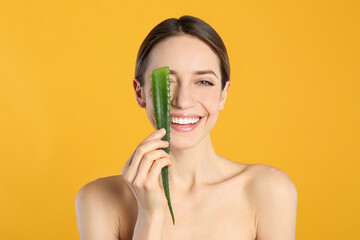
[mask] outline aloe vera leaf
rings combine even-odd
[[[166,135],[161,139],[164,141],[168,141],[169,145],[167,148],[163,148],[164,151],[168,153],[170,152],[170,93],[169,72],[169,66],[158,68],[151,72],[152,88],[153,99],[155,116],[156,124],[157,129],[166,128]],[[173,225],[175,225],[175,221],[171,203],[170,196],[168,174],[168,166],[164,166],[161,171],[163,184],[169,208],[173,221]]]

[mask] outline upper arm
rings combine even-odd
[[[101,186],[100,179],[98,179],[83,186],[76,195],[75,205],[76,215],[80,237],[81,240],[119,240],[118,217],[114,208],[114,204],[111,204],[111,197],[104,186]]]
[[[296,221],[297,203],[297,191],[295,185],[284,171],[267,165],[261,167],[262,169],[253,184],[253,189],[252,196],[254,197],[257,235],[256,240],[295,240]]]

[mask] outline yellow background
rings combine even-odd
[[[284,170],[294,182],[298,190],[297,239],[356,239],[360,234],[359,221],[360,217],[359,198],[360,181],[359,166],[359,126],[360,6],[359,1],[252,1],[133,1],[37,1],[1,0],[0,6],[0,239],[79,239],[74,206],[76,193],[84,184],[98,178],[120,174],[122,167],[138,144],[153,131],[144,110],[137,106],[132,85],[137,51],[146,34],[162,20],[187,14],[197,16],[212,25],[223,39],[229,52],[232,84],[225,107],[211,133],[215,149],[219,154],[235,161],[252,164],[259,163],[267,164]]]

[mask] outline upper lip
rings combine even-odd
[[[171,113],[170,115],[171,117],[186,118],[199,118],[202,117],[196,114],[184,113],[183,113]]]

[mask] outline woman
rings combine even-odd
[[[217,120],[219,111],[223,109],[230,86],[229,76],[230,68],[226,49],[220,37],[208,24],[197,18],[183,15],[180,19],[168,19],[160,23],[151,31],[142,44],[137,57],[135,78],[133,84],[138,105],[146,110],[147,115],[152,125],[156,129],[151,88],[150,71],[163,66],[170,66],[171,105],[170,109],[171,119],[170,155],[161,149],[168,146],[168,142],[160,140],[165,134],[164,129],[155,131],[140,143],[122,169],[121,175],[98,179],[81,187],[76,199],[76,213],[81,240],[98,239],[139,239],[164,240],[179,239],[221,239],[236,240],[240,239],[277,240],[286,240],[295,239],[297,192],[295,186],[284,171],[264,164],[247,164],[234,162],[217,154],[211,144],[210,132]],[[169,183],[172,206],[177,224],[173,225],[162,186],[161,169],[169,165]]]

